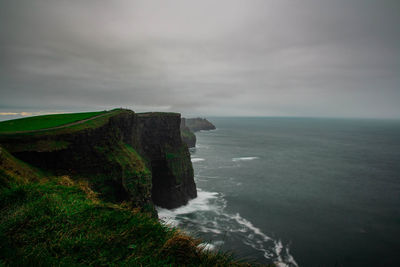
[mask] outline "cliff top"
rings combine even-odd
[[[125,113],[132,113],[133,111],[122,109],[115,109],[108,111],[102,111],[82,113],[76,113],[54,114],[49,115],[35,116],[24,118],[0,122],[0,136],[7,137],[14,136],[29,135],[58,134],[72,132],[79,130],[99,127],[103,125],[112,117],[118,114]]]
[[[69,124],[78,122],[102,115],[106,113],[106,111],[100,111],[98,112],[75,113],[61,114],[56,114],[36,116],[30,117],[11,120],[0,122],[0,133],[9,133],[25,131],[32,131],[52,128],[62,126]]]
[[[119,108],[108,111],[85,112],[81,113],[75,113],[55,114],[35,116],[11,120],[0,122],[0,135],[6,136],[15,135],[33,135],[66,133],[70,131],[81,130],[87,128],[96,128],[105,124],[109,118],[122,113],[132,113],[133,111],[126,109]],[[180,113],[166,112],[147,112],[145,113],[135,113],[140,117],[176,116],[180,118]]]

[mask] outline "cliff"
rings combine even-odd
[[[77,114],[64,114],[30,118],[0,123],[0,266],[214,266],[251,266],[246,263],[237,262],[229,253],[207,250],[201,240],[189,236],[174,228],[159,222],[155,215],[153,203],[170,209],[183,204],[197,195],[193,177],[193,171],[187,147],[180,138],[180,115],[175,113],[151,113],[137,114],[129,110],[118,109],[108,112]]]
[[[34,166],[58,175],[68,175],[77,180],[86,180],[102,199],[116,203],[128,201],[135,207],[148,211],[154,211],[153,203],[166,208],[174,208],[186,204],[190,198],[196,198],[196,189],[193,177],[193,171],[187,146],[182,142],[180,132],[180,114],[174,113],[157,113],[137,114],[129,110],[117,109],[87,121],[64,127],[59,127],[52,129],[10,134],[0,134],[0,144],[15,157]]]
[[[196,137],[194,133],[194,132],[202,130],[213,130],[217,128],[210,122],[206,119],[200,118],[192,118],[188,119],[182,117],[180,126],[181,132],[182,141],[187,144],[188,147],[191,148],[196,146]]]
[[[202,130],[213,130],[217,128],[210,122],[207,119],[203,118],[190,118],[188,119],[184,119],[182,120],[182,124],[187,127],[193,132],[196,132]]]
[[[181,123],[181,124],[180,128],[182,141],[187,144],[188,147],[191,148],[196,146],[196,137],[195,135],[188,127]],[[186,120],[184,119],[186,118],[182,118],[182,121]]]
[[[196,197],[197,193],[194,178],[193,170],[188,149],[186,144],[182,142],[180,131],[180,114],[174,113],[143,113],[137,115],[138,127],[137,125],[138,148],[150,161],[153,177],[152,198],[154,203],[159,206],[167,208],[174,208],[186,204],[188,200]]]

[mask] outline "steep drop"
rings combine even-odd
[[[181,141],[180,128],[180,114],[174,113],[157,113],[137,114],[129,110],[118,109],[111,111],[105,116],[64,128],[50,129],[45,131],[10,134],[0,134],[0,143],[11,153],[16,157],[35,166],[58,175],[68,175],[77,180],[87,180],[103,199],[114,202],[129,201],[132,205],[145,210],[154,210],[153,203],[166,208],[174,208],[186,204],[189,199],[196,197],[196,189],[193,177],[193,171],[187,146]]]

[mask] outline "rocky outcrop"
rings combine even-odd
[[[187,146],[182,142],[180,132],[180,114],[174,113],[155,113],[137,114],[129,110],[116,110],[100,118],[70,127],[34,133],[28,133],[0,136],[0,144],[14,156],[28,163],[57,175],[68,175],[76,179],[86,179],[102,198],[113,202],[130,201],[132,205],[145,210],[154,210],[153,203],[166,208],[175,208],[186,203],[190,199],[196,197],[196,188],[193,177],[193,171]]]
[[[210,122],[206,119],[200,118],[193,118],[189,119],[183,118],[181,120],[181,125],[180,125],[182,141],[187,144],[188,147],[191,148],[196,146],[196,137],[194,133],[194,132],[202,130],[213,130],[217,128]]]
[[[183,124],[187,127],[193,132],[196,132],[202,130],[213,130],[217,128],[210,122],[207,119],[203,118],[188,118],[190,119],[185,119],[183,120]]]

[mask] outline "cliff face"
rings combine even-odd
[[[181,122],[180,127],[182,141],[187,144],[188,147],[191,148],[196,146],[196,137],[194,133],[186,126],[185,122],[185,118],[181,118]]]
[[[35,133],[26,133],[11,135],[0,135],[0,142],[9,152],[18,158],[42,169],[47,170],[58,175],[67,175],[79,180],[87,180],[94,189],[100,193],[100,197],[114,202],[129,201],[135,206],[145,210],[153,210],[153,204],[168,208],[174,208],[187,203],[189,199],[196,197],[196,189],[193,177],[193,171],[187,146],[182,143],[180,133],[180,114],[160,113],[138,114],[128,110],[120,110],[105,116],[81,125]]]
[[[194,133],[194,132],[202,130],[213,130],[217,128],[210,122],[206,119],[200,118],[193,118],[189,119],[183,118],[182,117],[180,127],[181,131],[182,141],[187,144],[188,147],[191,148],[196,146],[196,137]]]
[[[202,130],[213,130],[217,128],[210,122],[207,119],[203,118],[191,118],[189,119],[184,119],[182,122],[185,126],[189,128],[192,132],[196,132]]]
[[[193,170],[188,149],[185,143],[182,142],[180,131],[180,114],[169,113],[162,116],[158,113],[145,113],[137,115],[139,144],[141,144],[140,150],[150,161],[153,177],[153,183],[152,194],[154,203],[159,206],[167,208],[174,208],[186,204],[188,200],[197,196],[196,188],[193,177]]]

